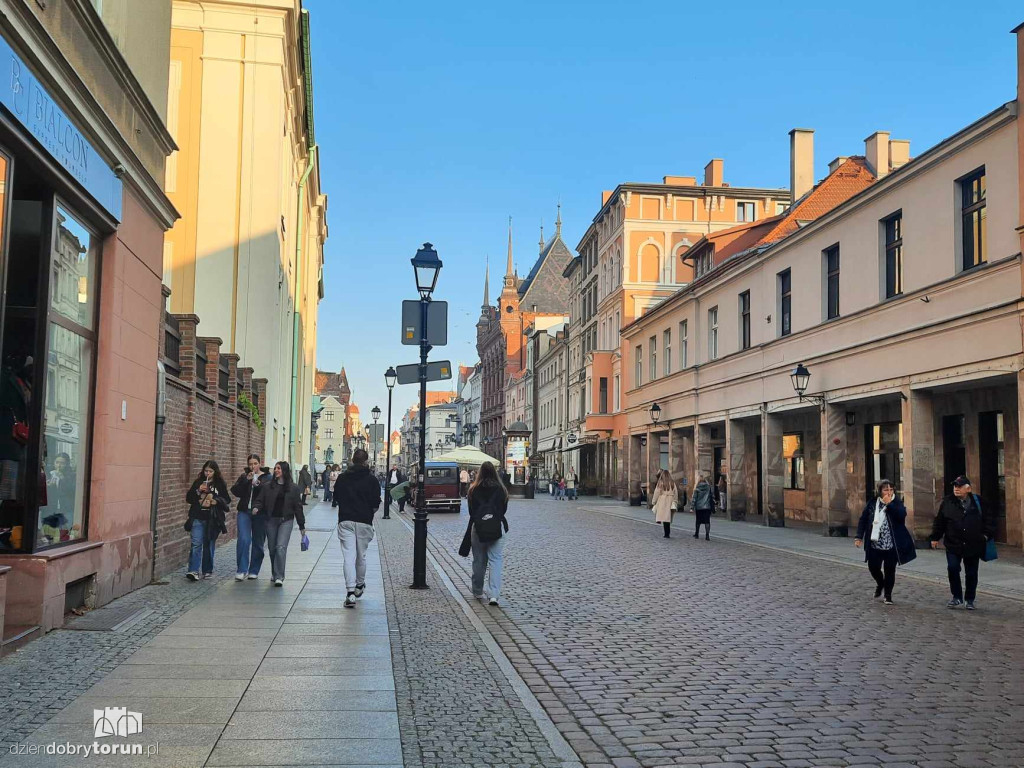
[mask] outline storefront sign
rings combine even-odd
[[[4,39],[0,36],[0,101],[39,142],[111,216],[120,221],[122,204],[122,184],[108,165],[52,98],[40,82]]]

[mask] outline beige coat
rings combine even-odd
[[[672,503],[677,501],[678,496],[677,492],[669,492],[663,491],[660,487],[656,487],[652,501],[656,523],[672,522]]]

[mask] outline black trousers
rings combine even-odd
[[[696,520],[695,537],[699,537],[702,524],[706,527],[706,536],[709,537],[711,516],[711,509],[707,510],[695,510],[695,516]]]
[[[972,602],[975,598],[978,581],[979,557],[961,556],[946,549],[948,576],[951,594],[956,599],[965,599]],[[961,562],[965,573],[965,594],[962,590],[960,578]]]
[[[888,550],[868,549],[868,567],[870,572],[886,598],[891,598],[894,585],[898,560],[895,548]]]
[[[664,522],[662,523],[664,531],[664,537],[670,537],[671,522]]]

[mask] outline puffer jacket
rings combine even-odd
[[[986,506],[976,494],[970,494],[967,510],[956,494],[949,494],[943,499],[933,524],[930,541],[942,540],[946,549],[962,557],[981,557],[985,551],[987,539],[994,539],[997,527],[995,516],[986,511]]]

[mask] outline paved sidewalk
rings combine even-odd
[[[864,562],[863,550],[855,549],[853,537],[826,537],[812,530],[791,527],[773,528],[751,522],[730,521],[715,517],[711,522],[712,537],[834,562],[862,566]],[[999,560],[981,564],[979,592],[1024,601],[1024,559],[1018,552],[1002,547]],[[653,512],[644,507],[632,507],[622,502],[585,496],[576,502],[558,502],[546,496],[537,496],[539,502],[549,501],[553,504],[572,504],[582,510],[630,519],[654,525]],[[947,585],[945,552],[919,548],[917,559],[899,569],[900,577],[911,577]],[[676,513],[672,528],[672,536],[692,536],[696,521],[691,513]]]
[[[382,574],[375,544],[368,554],[367,592],[355,610],[344,610],[340,552],[334,532],[334,516],[329,506],[321,504],[306,516],[312,547],[303,554],[296,529],[289,545],[287,580],[282,588],[273,587],[266,572],[258,581],[226,581],[24,741],[28,744],[142,744],[143,756],[56,757],[6,754],[0,760],[4,766],[175,766],[234,766],[403,765]],[[127,737],[93,739],[93,709],[122,706],[143,716],[143,734]]]

